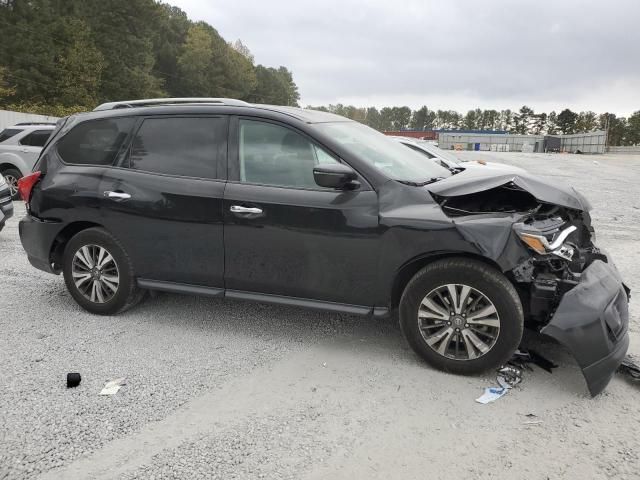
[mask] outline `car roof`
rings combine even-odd
[[[95,108],[94,113],[90,112],[80,115],[84,116],[94,115],[98,117],[129,115],[164,115],[172,113],[205,113],[210,112],[214,113],[247,114],[251,112],[274,113],[289,116],[306,123],[351,122],[349,119],[332,113],[316,110],[285,106],[262,104],[253,104],[234,99],[216,98],[169,98],[163,99],[130,100],[104,103]]]

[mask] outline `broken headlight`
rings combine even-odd
[[[530,248],[540,255],[553,255],[571,261],[574,254],[574,248],[564,242],[570,234],[577,230],[576,226],[571,225],[562,230],[557,231],[550,240],[547,235],[535,232],[517,229],[516,232],[521,240]]]

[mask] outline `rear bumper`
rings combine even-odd
[[[616,268],[609,258],[608,263],[596,259],[582,274],[579,284],[565,294],[550,322],[540,332],[554,338],[566,346],[571,352],[581,368],[592,397],[604,390],[625,356],[629,344],[628,327],[629,312],[628,307],[629,295]]]
[[[63,224],[58,222],[50,222],[41,220],[28,215],[20,220],[19,225],[19,233],[22,245],[32,266],[41,270],[51,273],[60,273],[53,270],[50,257],[54,240],[63,228]]]

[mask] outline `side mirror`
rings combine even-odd
[[[322,187],[343,190],[355,190],[361,185],[357,180],[357,175],[355,171],[347,165],[335,163],[318,165],[313,168],[313,173],[316,184]]]

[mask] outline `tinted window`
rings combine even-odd
[[[239,146],[240,176],[241,181],[249,183],[307,188],[321,188],[314,182],[313,167],[319,164],[338,163],[333,157],[298,133],[282,126],[264,122],[245,120],[240,120],[240,142]]]
[[[53,130],[38,130],[31,133],[20,139],[19,143],[22,145],[28,146],[43,147],[51,134]]]
[[[226,152],[226,117],[206,117],[194,118],[175,117],[145,119],[133,140],[129,161],[129,168],[133,169],[165,174],[205,178],[216,178],[218,160]]]
[[[22,129],[5,129],[0,132],[0,143],[14,136],[22,131]]]
[[[79,124],[61,138],[57,145],[57,150],[63,161],[72,164],[99,165],[111,165],[134,123],[134,118],[124,117],[89,121]]]

